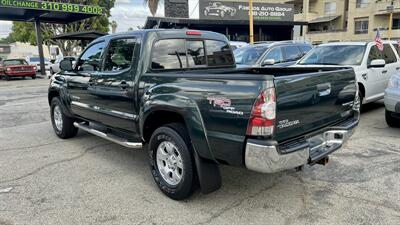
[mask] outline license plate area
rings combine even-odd
[[[340,148],[347,139],[347,134],[348,132],[344,130],[330,130],[332,131],[327,131],[323,133],[310,138],[307,141],[309,145],[310,157],[309,162],[310,164],[314,164],[323,158]]]

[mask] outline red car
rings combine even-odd
[[[29,65],[25,60],[21,59],[7,59],[9,60],[4,60],[0,62],[0,77],[4,77],[7,81],[14,77],[31,77],[32,79],[36,79],[36,66]]]

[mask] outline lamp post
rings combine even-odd
[[[254,43],[254,31],[253,14],[253,0],[249,0],[249,16],[250,32],[250,44],[253,45]]]
[[[387,10],[390,14],[389,19],[389,25],[388,36],[388,40],[391,40],[392,27],[393,19],[394,3],[394,1],[392,0],[391,3],[391,5],[387,6]]]

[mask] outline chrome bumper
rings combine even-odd
[[[317,161],[322,159],[343,146],[354,133],[359,121],[357,118],[352,121],[346,123],[342,126],[337,126],[329,128],[324,132],[306,139],[304,144],[298,149],[289,153],[283,154],[279,150],[279,145],[275,144],[263,144],[258,140],[249,139],[246,144],[245,157],[245,165],[250,170],[263,173],[273,173],[289,169],[292,169],[307,164],[315,164]]]

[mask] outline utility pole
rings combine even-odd
[[[389,25],[388,36],[388,40],[391,40],[392,27],[393,19],[394,3],[394,1],[392,0],[391,3],[391,5],[387,7],[387,9],[390,13],[389,20]]]
[[[254,43],[254,25],[253,20],[254,22],[253,13],[253,0],[249,0],[249,16],[250,32],[250,44],[253,45]]]

